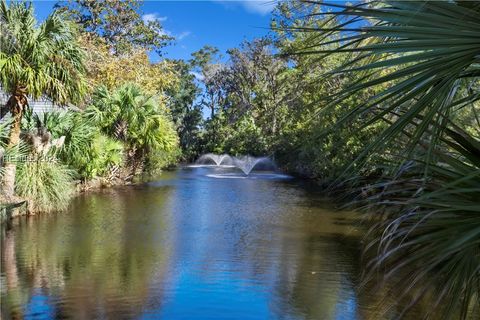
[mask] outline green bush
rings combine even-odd
[[[19,163],[16,175],[16,191],[19,196],[30,200],[30,210],[37,212],[47,212],[66,209],[70,200],[74,193],[73,175],[73,171],[66,166],[56,161],[47,161],[39,158],[34,161],[30,161]]]
[[[79,158],[77,160],[77,165],[82,176],[86,178],[93,178],[107,174],[112,167],[121,165],[123,161],[123,147],[122,143],[106,136],[102,134],[98,134],[94,137],[89,150],[85,153],[85,157]]]
[[[93,104],[86,109],[85,116],[90,122],[100,128],[103,133],[109,137],[124,144],[128,163],[134,167],[140,164],[156,163],[160,165],[171,162],[166,160],[156,161],[160,158],[170,159],[178,154],[178,137],[172,120],[166,108],[152,96],[145,95],[140,88],[134,85],[128,84],[111,93],[105,88],[101,87],[93,94]],[[152,164],[145,167],[152,168]]]

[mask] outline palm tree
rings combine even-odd
[[[388,207],[384,219],[377,219],[373,230],[377,237],[372,244],[377,254],[371,262],[374,270],[387,270],[387,276],[402,274],[398,283],[419,299],[433,290],[438,303],[431,309],[441,309],[447,318],[456,315],[466,318],[478,317],[480,306],[480,123],[478,115],[480,108],[480,6],[478,2],[454,1],[377,1],[354,6],[333,4],[330,11],[322,14],[328,16],[323,27],[299,30],[317,33],[315,40],[322,39],[321,43],[309,43],[301,53],[327,56],[331,54],[350,54],[350,60],[326,77],[341,73],[361,74],[356,81],[331,97],[326,109],[334,108],[353,95],[379,85],[385,85],[385,90],[349,110],[331,130],[339,128],[362,116],[370,115],[363,128],[379,122],[387,123],[387,127],[365,150],[357,162],[362,162],[374,152],[388,150],[391,166],[389,179],[373,185],[377,192],[368,198],[378,212],[379,207]],[[328,45],[338,43],[338,48],[331,50]],[[304,1],[318,5],[321,1]]]
[[[148,155],[158,152],[172,153],[177,146],[178,139],[173,123],[166,110],[158,100],[151,96],[145,95],[139,87],[131,84],[127,84],[110,93],[105,87],[100,87],[93,95],[93,105],[89,106],[85,112],[87,118],[100,127],[105,134],[125,143],[127,147],[127,161],[134,171],[148,158]]]
[[[0,79],[3,90],[11,95],[7,103],[2,109],[1,114],[2,118],[9,111],[13,117],[8,139],[8,148],[13,149],[17,147],[20,141],[21,121],[28,104],[28,97],[37,98],[44,95],[52,99],[55,103],[62,104],[79,101],[85,91],[83,53],[76,40],[77,36],[75,26],[54,11],[45,21],[38,25],[34,15],[33,5],[23,2],[19,3],[12,1],[8,6],[5,0],[0,2]],[[7,161],[5,165],[4,176],[2,180],[2,194],[7,198],[14,196],[16,165],[14,161]]]

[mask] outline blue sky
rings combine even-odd
[[[150,19],[157,18],[161,20],[166,32],[177,39],[174,44],[165,48],[164,57],[179,59],[189,59],[191,53],[208,44],[218,47],[223,54],[228,49],[238,46],[242,41],[265,35],[269,32],[270,12],[275,5],[274,1],[265,0],[237,1],[224,1],[220,0],[212,1],[179,1],[153,0],[145,1],[142,9],[144,19]],[[45,18],[52,10],[55,1],[35,1],[35,7],[39,19]],[[152,60],[158,60],[157,55],[151,55]]]

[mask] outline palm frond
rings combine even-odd
[[[38,27],[35,18],[32,5],[25,2],[12,2],[8,5],[2,0],[0,6],[1,36],[0,45],[0,79],[3,89],[8,92],[13,92],[18,85],[25,86],[28,94],[35,98],[46,95],[56,102],[63,104],[80,101],[85,92],[86,86],[84,75],[85,69],[83,64],[84,54],[77,42],[76,27],[67,19],[54,12],[43,21]]]
[[[479,92],[459,90],[466,82],[478,80],[480,45],[477,40],[480,35],[480,23],[477,12],[452,2],[427,2],[423,1],[411,2],[386,1],[363,6],[344,6],[336,4],[331,4],[344,10],[326,13],[340,17],[348,16],[365,18],[365,23],[336,27],[325,30],[315,28],[303,31],[322,33],[354,33],[354,37],[361,41],[345,47],[330,49],[320,44],[317,51],[309,50],[309,54],[352,52],[361,55],[374,57],[373,62],[355,66],[348,61],[335,72],[354,73],[361,71],[373,72],[381,69],[381,75],[373,78],[361,80],[338,93],[327,108],[332,108],[351,96],[379,85],[387,85],[388,89],[382,91],[346,115],[337,125],[341,125],[350,122],[361,114],[370,113],[372,115],[366,125],[389,118],[392,122],[388,129],[371,144],[370,152],[373,152],[401,135],[403,130],[409,128],[410,123],[421,114],[422,119],[413,132],[411,141],[406,147],[408,154],[412,152],[421,139],[427,138],[429,124],[435,119],[442,116],[457,104],[459,100],[469,100],[472,104],[480,99]],[[340,36],[335,42],[342,43],[345,38]],[[401,114],[398,118],[392,114]]]
[[[466,106],[471,107],[471,118],[476,119],[480,94],[480,41],[479,7],[459,1],[376,1],[353,6],[338,4],[323,4],[335,10],[311,15],[328,15],[335,18],[339,24],[299,30],[320,34],[324,42],[307,45],[308,49],[297,53],[321,56],[350,53],[350,59],[324,77],[331,77],[346,74],[352,77],[351,84],[328,98],[329,102],[322,112],[337,108],[353,96],[370,91],[365,101],[346,110],[336,124],[321,134],[342,128],[355,121],[363,121],[363,129],[379,123],[385,123],[386,127],[363,151],[347,173],[354,176],[372,154],[383,152],[384,166],[384,177],[366,188],[367,204],[356,201],[370,212],[384,212],[384,217],[373,216],[375,223],[371,230],[374,237],[369,247],[374,252],[370,267],[373,275],[381,269],[387,278],[399,279],[397,285],[415,296],[413,304],[424,295],[433,291],[438,299],[432,309],[441,309],[446,317],[477,318],[480,308],[480,225],[478,221],[480,192],[480,141],[473,135],[475,124],[466,120]],[[320,4],[317,0],[306,2]]]

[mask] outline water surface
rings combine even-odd
[[[288,319],[389,319],[399,314],[402,305],[387,309],[396,298],[384,288],[367,289],[360,286],[361,264],[360,244],[361,233],[352,213],[333,211],[334,205],[317,192],[305,187],[301,181],[268,174],[243,179],[233,168],[199,167],[185,168],[165,173],[160,180],[140,186],[117,188],[79,196],[73,203],[69,212],[18,219],[2,229],[1,303],[2,319]],[[411,319],[419,312],[414,310]]]

